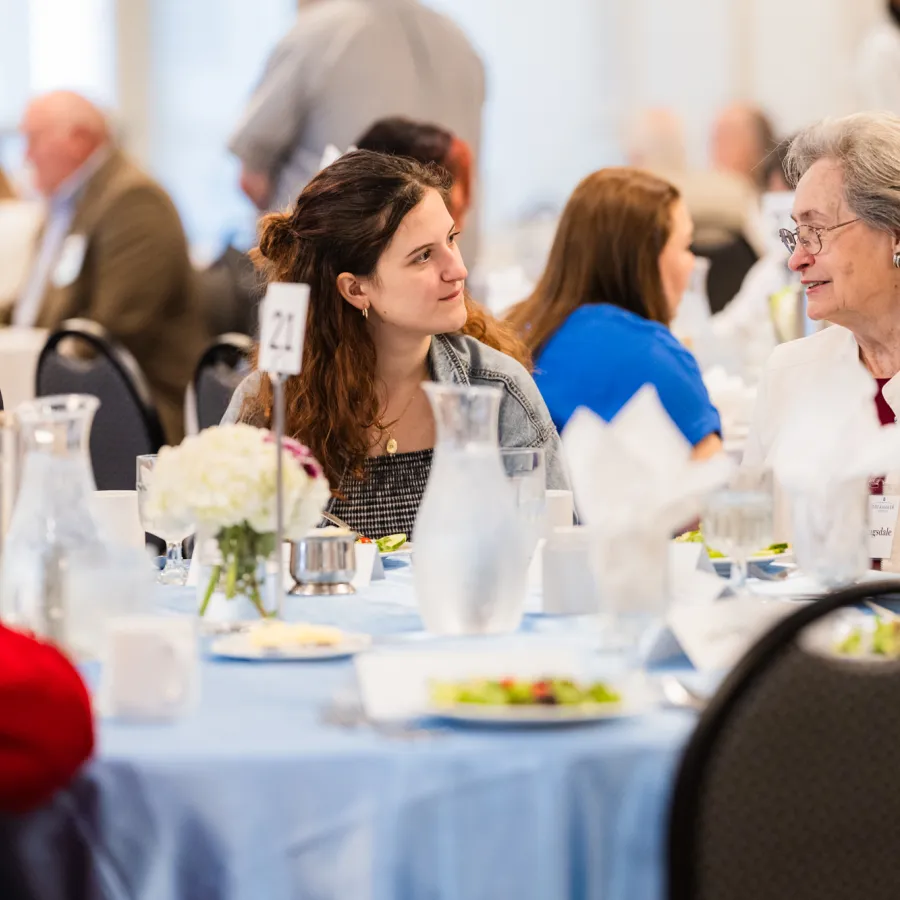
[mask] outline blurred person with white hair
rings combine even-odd
[[[871,377],[871,402],[883,426],[894,423],[900,410],[900,191],[900,116],[889,113],[862,113],[842,118],[825,120],[801,132],[790,145],[785,168],[796,188],[792,215],[796,228],[782,231],[791,269],[799,274],[807,296],[807,315],[814,321],[828,320],[830,326],[808,337],[782,344],[770,356],[761,383],[754,425],[747,443],[745,464],[763,465],[797,403],[828,405],[830,398],[826,387],[817,398],[815,390],[845,372],[850,380],[862,365]],[[900,542],[894,541],[891,556],[882,566],[893,571],[900,569]],[[877,493],[900,493],[900,477],[887,475],[892,487],[876,484]]]
[[[133,354],[145,374],[169,441],[177,442],[183,434],[184,391],[207,341],[200,308],[197,302],[185,235],[176,209],[164,189],[133,164],[115,145],[103,112],[83,96],[69,91],[55,91],[32,100],[20,124],[36,189],[46,199],[46,217],[24,287],[10,314],[12,325],[53,329],[69,318],[84,317],[102,325]]]
[[[860,109],[891,111],[900,115],[900,0],[883,0],[884,8],[878,21],[864,39],[857,55],[856,77]]]
[[[787,211],[793,198],[784,168],[790,143],[790,139],[780,142],[767,158],[764,168],[766,190],[763,201],[765,223],[765,252],[747,274],[736,297],[712,319],[713,334],[734,368],[740,369],[739,373],[754,379],[779,341],[803,336],[803,323],[789,313],[797,313],[799,280],[788,266],[788,253],[779,236],[779,223],[789,215]],[[776,320],[785,324],[783,333],[776,325]],[[792,310],[780,310],[783,304],[791,305]]]
[[[480,150],[485,81],[483,63],[463,31],[446,16],[415,0],[301,0],[294,26],[272,52],[260,80],[228,145],[242,163],[241,188],[260,211],[277,210],[293,203],[307,182],[318,172],[325,149],[331,144],[344,149],[378,119],[395,116],[433,123],[451,131],[470,147],[477,165]],[[460,242],[468,259],[475,259],[477,215],[473,213]]]
[[[715,120],[709,149],[713,170],[732,173],[745,179],[760,191],[765,189],[765,160],[776,144],[774,128],[765,113],[759,107],[746,103],[733,103],[721,110]]]
[[[764,244],[759,229],[758,198],[755,188],[745,177],[726,170],[699,170],[689,166],[683,125],[676,113],[663,109],[651,109],[640,114],[631,124],[626,141],[629,165],[647,170],[671,182],[677,186],[693,219],[695,231],[694,251],[699,256],[711,259],[706,288],[712,312],[718,312],[735,296],[746,273],[763,252]]]

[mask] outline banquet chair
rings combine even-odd
[[[747,239],[740,233],[728,232],[721,241],[708,242],[698,239],[692,248],[694,253],[709,260],[709,268],[706,287],[711,314],[715,314],[722,311],[738,293],[746,275],[758,259],[758,255]]]
[[[81,393],[95,396],[101,401],[91,428],[90,451],[97,490],[135,490],[135,458],[139,455],[156,453],[165,442],[163,430],[144,375],[131,353],[119,343],[99,324],[83,319],[70,319],[50,335],[38,359],[36,378],[36,397],[68,393]]]
[[[900,662],[840,658],[831,652],[834,630],[830,613],[900,592],[900,580],[852,586],[829,594],[780,621],[746,653],[707,706],[680,762],[670,809],[667,868],[670,900],[893,900],[900,895],[900,860],[896,852],[897,824],[900,820],[900,779],[896,778],[897,750],[900,745]]]
[[[185,404],[186,416],[186,433],[191,434],[219,424],[238,385],[251,370],[250,356],[253,346],[252,338],[240,333],[229,333],[218,336],[200,358],[192,380],[188,387]]]
[[[29,883],[24,862],[19,854],[17,844],[17,824],[12,818],[5,815],[0,815],[0,897],[4,900],[37,900],[36,894]]]

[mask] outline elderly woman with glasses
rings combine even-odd
[[[790,253],[789,268],[799,273],[806,292],[808,317],[831,324],[814,335],[778,346],[769,359],[761,382],[756,417],[745,454],[745,464],[756,466],[764,463],[794,401],[828,404],[824,387],[817,396],[817,385],[825,381],[824,375],[862,365],[872,376],[872,399],[882,424],[892,424],[900,410],[900,128],[900,117],[886,113],[864,113],[820,122],[800,133],[792,142],[785,163],[785,172],[796,189],[793,210],[794,230],[782,230],[781,237]],[[897,564],[883,567],[900,570],[900,540],[894,547]],[[881,480],[873,488],[880,493],[886,489]]]

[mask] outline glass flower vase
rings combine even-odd
[[[276,612],[267,607],[267,575],[274,565],[275,534],[259,534],[245,522],[239,525],[223,528],[213,535],[199,535],[195,551],[200,555],[197,585],[198,614],[203,619],[213,622],[228,622],[254,620],[269,617]]]

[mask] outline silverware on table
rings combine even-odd
[[[664,674],[660,681],[663,694],[667,702],[673,707],[702,712],[708,703],[708,698],[702,696],[688,687],[678,678],[671,674]]]
[[[880,617],[890,620],[897,620],[900,616],[891,610],[869,601],[865,601],[866,605],[867,606]]]
[[[336,526],[340,528],[345,529],[355,536],[359,536],[350,525],[339,517],[327,511],[322,511],[322,517]]]

